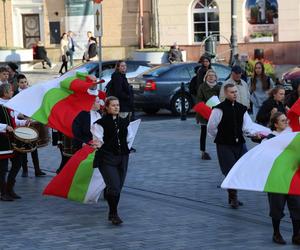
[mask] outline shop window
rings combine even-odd
[[[193,41],[196,43],[201,42],[207,37],[212,34],[219,35],[219,29],[220,31],[219,24],[219,10],[217,4],[215,0],[198,0],[194,3],[192,12],[193,16]]]

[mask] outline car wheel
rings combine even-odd
[[[181,96],[178,92],[177,94],[175,94],[171,101],[170,105],[171,109],[171,112],[176,115],[180,115],[181,113]],[[184,97],[185,101],[185,108],[187,114],[191,109],[192,103],[191,97],[186,94],[185,95]]]
[[[151,114],[152,115],[157,113],[160,109],[158,108],[143,108],[143,111],[148,114]]]

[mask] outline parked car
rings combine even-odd
[[[152,66],[146,61],[139,61],[125,60],[125,61],[127,65],[127,70],[126,77],[128,78],[135,77],[144,72],[148,71]],[[118,60],[112,60],[108,61],[103,61],[102,64],[102,75],[101,79],[105,82],[102,83],[102,89],[106,89],[105,88],[107,84],[111,79],[111,75],[115,70],[115,65]],[[90,61],[92,62],[87,62],[78,66],[73,68],[68,72],[66,73],[72,74],[73,71],[78,71],[87,72],[90,74],[95,75],[98,79],[99,77],[99,63],[95,61]]]
[[[190,81],[195,74],[194,67],[201,64],[195,62],[183,63],[162,65],[151,69],[148,71],[134,78],[128,80],[133,87],[134,95],[134,104],[136,109],[141,109],[145,112],[151,114],[158,112],[161,108],[169,109],[172,113],[177,115],[181,113],[181,95],[180,90],[182,81],[184,83],[185,93],[184,92],[185,102],[185,108],[187,112],[190,111],[194,104],[188,87]],[[223,82],[227,79],[231,72],[230,67],[220,64],[212,64],[212,68],[216,71],[219,81]]]
[[[292,90],[297,88],[297,87],[300,82],[300,67],[298,66],[284,73],[283,72],[282,79],[282,83],[286,91],[287,92],[293,91]]]

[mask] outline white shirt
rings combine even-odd
[[[245,112],[243,117],[243,121],[242,130],[245,135],[254,135],[257,133],[264,133],[268,134],[272,132],[271,131],[270,129],[253,122],[251,118],[248,113],[249,112]],[[207,126],[207,130],[209,135],[215,138],[217,134],[218,130],[218,126],[221,121],[223,115],[223,111],[221,109],[215,108],[214,108],[210,116]]]

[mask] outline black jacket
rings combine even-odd
[[[46,50],[44,46],[37,46],[37,59],[43,59],[47,58],[47,54]]]
[[[133,110],[133,92],[127,80],[126,75],[116,71],[112,74],[111,79],[111,86],[110,90],[112,95],[118,98],[120,103],[120,112],[132,112]]]
[[[92,43],[89,45],[88,52],[88,57],[91,58],[95,57],[97,54],[97,45],[96,43]]]
[[[8,133],[2,133],[1,131],[0,136],[0,159],[9,158],[11,158],[13,154],[12,152],[9,153],[8,151],[12,151],[13,149],[13,147]],[[2,105],[0,105],[0,123],[7,124],[12,127],[15,128],[15,125],[13,121],[14,118],[10,115],[11,110],[8,109]]]
[[[270,97],[270,98],[263,102],[262,106],[261,106],[256,117],[256,121],[260,124],[266,126],[269,124],[271,115],[271,111],[273,108],[277,108],[278,111],[284,113],[285,115],[286,111],[284,105],[282,102],[276,102],[273,97]]]
[[[92,140],[93,137],[91,131],[90,132],[91,127],[90,120],[91,120],[91,116],[89,111],[81,111],[74,120],[72,126],[72,130],[74,137],[72,143],[74,147],[74,148],[79,149],[81,148],[83,143],[87,143]]]

